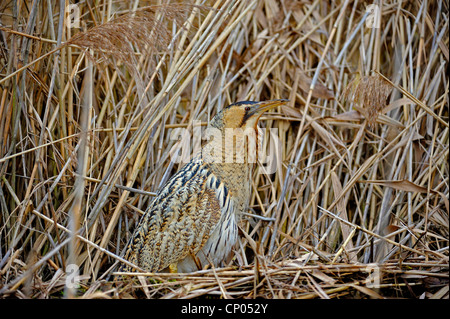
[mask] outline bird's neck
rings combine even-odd
[[[244,201],[249,198],[251,183],[252,173],[259,157],[258,155],[262,145],[262,131],[257,126],[257,130],[238,130],[226,129],[216,133],[213,137],[202,149],[202,160],[216,176],[227,186],[229,190],[242,206],[248,205]]]

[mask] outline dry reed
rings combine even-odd
[[[380,28],[371,28],[366,6],[360,2],[221,0],[180,4],[116,1],[81,2],[70,12],[64,8],[65,0],[56,5],[11,1],[0,4],[0,297],[30,298],[78,297],[85,298],[196,298],[207,295],[228,298],[448,298],[449,192],[448,60],[448,1],[379,1]],[[126,242],[155,192],[181,165],[170,160],[178,141],[170,137],[179,128],[195,130],[195,121],[208,122],[220,108],[238,100],[263,100],[288,97],[292,103],[266,115],[262,122],[267,131],[275,128],[281,146],[275,174],[255,174],[250,205],[242,218],[239,243],[230,262],[219,269],[207,269],[191,274],[125,274],[113,276]],[[68,286],[70,264],[79,268],[79,286]],[[73,12],[79,14],[80,28],[74,27]]]

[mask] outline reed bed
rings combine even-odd
[[[375,1],[372,7],[361,1],[318,1],[230,0],[181,2],[119,1],[87,1],[69,7],[67,1],[2,1],[0,8],[0,296],[22,298],[257,298],[448,298],[449,200],[448,1]],[[156,191],[184,164],[173,160],[180,146],[190,154],[196,142],[201,143],[198,133],[219,110],[231,103],[244,100],[265,100],[287,98],[290,103],[268,113],[261,122],[267,137],[274,131],[278,147],[275,173],[255,171],[250,205],[241,217],[239,242],[231,258],[219,269],[206,269],[190,274],[116,273],[125,245]]]

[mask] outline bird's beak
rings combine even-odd
[[[256,115],[260,116],[265,112],[277,106],[283,105],[287,104],[290,101],[286,99],[280,99],[278,100],[273,100],[260,102],[252,107],[252,109],[249,113],[250,116]]]

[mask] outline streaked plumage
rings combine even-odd
[[[211,160],[211,154],[201,152],[175,174],[157,194],[139,223],[128,245],[125,258],[132,263],[149,272],[163,271],[174,264],[179,272],[193,272],[211,263],[217,267],[230,253],[238,237],[237,221],[239,212],[243,211],[248,203],[251,183],[252,165],[247,159],[241,163],[227,163]],[[228,128],[257,128],[257,123],[262,113],[270,108],[286,103],[285,99],[265,102],[240,102],[230,105],[214,117],[209,125],[223,132]],[[260,145],[260,134],[256,133],[256,149],[238,149],[237,152],[257,152]],[[230,152],[223,147],[224,152],[220,155],[222,159]],[[131,267],[124,265],[121,271],[132,271]],[[214,139],[210,143],[224,142]]]

